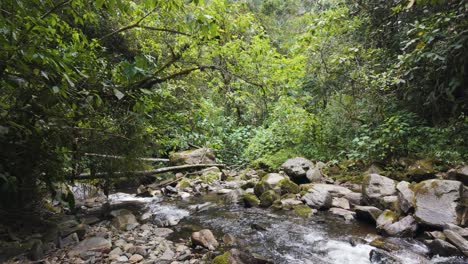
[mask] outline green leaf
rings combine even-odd
[[[114,91],[114,95],[116,96],[118,100],[120,100],[126,95],[117,89],[115,88],[112,90]]]

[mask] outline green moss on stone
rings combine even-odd
[[[213,259],[212,264],[229,264],[229,258],[230,254],[229,252],[225,252],[224,254],[218,256]]]
[[[281,201],[282,200],[277,199],[279,200],[275,200],[272,205],[271,208],[275,209],[276,210],[282,210],[283,208]]]
[[[219,179],[219,177],[218,173],[214,172],[207,172],[200,176],[200,179],[205,183],[209,184]]]
[[[270,207],[273,203],[274,201],[279,199],[280,198],[278,194],[274,191],[273,190],[269,190],[265,192],[260,196],[260,206],[263,207]]]
[[[176,187],[180,189],[189,188],[190,186],[190,182],[188,180],[184,179],[180,181],[179,182]]]
[[[253,194],[249,193],[244,193],[242,196],[244,203],[246,206],[247,207],[255,207],[259,205],[260,204],[260,200]]]
[[[293,193],[295,194],[299,193],[301,189],[300,188],[297,184],[288,179],[282,179],[278,184],[278,186],[280,186],[282,195],[283,194],[289,193]]]
[[[294,207],[293,205],[293,210],[296,215],[303,217],[307,217],[311,215],[313,211],[312,210],[309,206],[305,205],[295,205]]]
[[[264,193],[270,190],[270,186],[262,179],[254,186],[254,193],[259,197]]]

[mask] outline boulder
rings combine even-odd
[[[266,208],[271,206],[274,202],[275,201],[279,199],[280,197],[275,191],[271,190],[264,192],[260,197],[260,206]]]
[[[447,224],[454,224],[459,225],[462,220],[463,205],[460,202],[462,196],[463,188],[462,182],[447,180],[427,180],[418,184],[414,187],[415,199],[415,217],[418,222],[425,225],[441,228]]]
[[[282,175],[277,173],[270,173],[266,175],[255,185],[254,190],[255,194],[259,197],[260,196],[264,193],[269,190],[280,189],[278,185],[280,184],[278,183],[287,178]]]
[[[170,161],[171,164],[176,165],[182,165],[186,164],[190,165],[197,164],[215,164],[216,162],[216,158],[213,151],[211,149],[207,148],[201,148],[199,149],[192,150],[182,151],[184,152],[171,153],[169,157]]]
[[[457,233],[451,230],[447,229],[445,229],[444,232],[445,235],[448,241],[449,241],[459,249],[464,255],[468,257],[468,241],[460,235]]]
[[[381,231],[382,232],[388,226],[389,226],[394,223],[398,220],[398,217],[393,211],[389,210],[384,210],[378,218],[377,217],[376,224],[377,230]]]
[[[139,262],[145,258],[141,255],[137,254],[133,254],[128,260],[129,263],[135,263]]]
[[[244,190],[240,189],[236,189],[231,191],[224,196],[224,201],[228,204],[237,204],[241,202],[243,193],[244,193]]]
[[[303,202],[293,198],[287,198],[285,199],[281,199],[280,204],[281,202],[281,208],[285,210],[291,210],[295,207],[293,206],[302,205],[303,203]]]
[[[458,168],[449,170],[448,173],[448,179],[451,180],[456,180],[461,182],[465,185],[468,186],[468,166],[463,166]]]
[[[442,257],[449,257],[459,255],[461,255],[461,253],[458,249],[458,248],[448,242],[445,241],[440,239],[435,239],[433,240],[427,241],[426,244],[430,251],[431,256],[432,255],[438,255]]]
[[[112,221],[112,225],[116,228],[120,230],[129,230],[133,228],[138,225],[138,222],[135,216],[130,212],[125,212],[114,217]]]
[[[308,206],[304,204],[299,204],[301,205],[297,205],[293,206],[293,212],[297,215],[301,217],[308,217],[314,214],[317,211],[314,209],[312,209]]]
[[[319,182],[325,182],[327,181],[327,177],[322,173],[321,169],[317,168],[312,168],[308,170],[306,174],[306,178],[307,178],[309,182],[315,183]]]
[[[398,196],[394,195],[390,195],[392,196],[386,196],[382,197],[379,199],[379,203],[383,209],[388,209],[394,211],[399,211],[398,198]]]
[[[333,197],[344,197],[347,195],[351,194],[352,192],[351,190],[345,187],[337,185],[329,184],[312,184],[311,188],[307,191],[311,192],[312,189],[317,190],[324,191],[322,192],[327,192]]]
[[[303,196],[302,197],[302,201],[303,201],[309,206],[316,209],[327,209],[331,207],[332,203],[332,197],[330,193],[330,192],[320,188],[316,189],[314,188],[310,188],[312,189],[309,189],[308,193]]]
[[[282,195],[290,193],[295,194],[299,193],[300,191],[300,186],[288,179],[284,179],[277,183],[280,188],[280,191]]]
[[[332,206],[334,207],[341,208],[347,210],[351,209],[350,208],[350,204],[349,201],[345,198],[333,197],[332,202]]]
[[[105,253],[109,252],[112,246],[111,241],[107,239],[100,237],[91,237],[82,241],[76,246],[73,249],[68,252],[68,256],[70,257],[74,257],[90,251],[93,252],[101,252]]]
[[[379,207],[382,209],[382,207],[379,202],[380,198],[386,196],[390,196],[396,194],[395,182],[391,179],[381,175],[377,174],[369,174],[364,177],[364,181],[362,187],[362,193],[364,202],[368,205],[371,205]]]
[[[395,264],[403,264],[403,261],[399,259],[399,258],[388,252],[380,249],[372,249],[369,255],[371,263],[376,263]]]
[[[352,192],[345,194],[343,197],[347,199],[351,205],[361,205],[362,201],[362,194],[357,192]]]
[[[193,245],[199,245],[206,248],[210,250],[215,250],[219,245],[218,241],[215,238],[211,231],[207,229],[204,229],[197,232],[192,233],[191,238]]]
[[[378,208],[371,206],[355,206],[354,209],[356,213],[356,217],[357,219],[373,223],[376,223],[378,217],[382,214],[382,210],[381,210]]]
[[[400,210],[404,213],[407,214],[413,211],[414,211],[413,198],[414,200],[414,192],[410,189],[410,185],[407,181],[402,181],[397,184],[396,188],[398,192],[398,202]]]
[[[389,225],[383,227],[383,232],[387,235],[397,237],[414,237],[415,234],[417,229],[417,224],[414,218],[410,215],[409,215]]]
[[[300,183],[307,182],[307,180],[306,175],[308,170],[314,168],[314,166],[313,162],[309,160],[302,157],[297,157],[288,160],[281,165],[281,169],[294,181]]]
[[[329,209],[329,212],[335,215],[336,215],[343,217],[346,221],[350,221],[354,219],[355,219],[355,214],[357,213],[341,208],[334,207]]]
[[[248,193],[244,193],[242,196],[242,198],[244,202],[245,207],[255,207],[259,205],[260,204],[260,200],[253,194]]]
[[[59,247],[63,249],[63,248],[78,244],[79,243],[79,239],[77,234],[75,233],[73,233],[63,238],[59,239]]]

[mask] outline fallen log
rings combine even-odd
[[[167,167],[160,168],[152,170],[144,171],[119,172],[112,173],[112,178],[118,177],[121,178],[126,177],[131,175],[134,176],[149,176],[163,173],[168,172],[181,171],[199,168],[214,167],[225,167],[225,164],[195,164],[191,165],[183,165]],[[86,173],[81,174],[75,177],[70,176],[69,178],[77,180],[92,179],[104,179],[108,177],[108,172],[99,172],[94,174]]]
[[[115,155],[100,154],[94,153],[82,153],[86,156],[99,157],[105,158],[120,159],[124,159],[127,157]],[[159,158],[133,158],[136,160],[140,160],[154,162],[167,162],[171,161],[169,159]]]

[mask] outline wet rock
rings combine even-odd
[[[348,200],[346,198],[342,198],[334,197],[332,200],[332,206],[334,207],[341,208],[347,210],[351,209],[350,208],[350,205]]]
[[[462,219],[463,206],[460,202],[463,190],[463,186],[459,181],[441,180],[427,180],[429,181],[424,181],[418,184],[414,187],[415,197],[415,217],[418,222],[426,225],[441,228],[447,224],[460,224]]]
[[[258,223],[253,223],[252,225],[251,223],[251,228],[255,230],[262,231],[266,231],[267,229],[268,228],[263,225]]]
[[[305,182],[307,181],[306,174],[309,169],[314,168],[314,166],[313,162],[302,157],[297,157],[288,160],[281,165],[281,169],[294,181],[299,182]]]
[[[279,189],[278,185],[280,181],[286,179],[285,177],[280,174],[276,173],[270,173],[266,175],[255,185],[254,189],[255,195],[260,196],[264,193],[269,190]]]
[[[390,196],[396,194],[395,182],[391,179],[377,174],[369,174],[364,177],[364,181],[362,187],[362,193],[364,202],[368,205],[376,206],[382,209],[380,204],[379,199],[385,196]]]
[[[76,246],[71,250],[68,252],[68,256],[71,257],[78,256],[89,251],[96,252],[109,252],[111,248],[111,241],[107,239],[100,237],[91,237],[82,241]]]
[[[398,203],[400,208],[402,212],[406,214],[411,212],[414,211],[413,198],[414,200],[414,193],[409,187],[409,183],[405,181],[402,181],[398,183],[396,187],[398,192]]]
[[[376,223],[378,217],[382,214],[382,210],[381,210],[378,208],[371,206],[356,206],[354,207],[356,214],[356,218],[361,220],[366,221],[373,223]]]
[[[290,193],[295,194],[296,194],[300,192],[300,187],[295,183],[288,179],[284,179],[279,182],[278,183],[279,188],[282,195]]]
[[[171,153],[169,157],[171,164],[175,165],[194,164],[214,164],[216,159],[214,153],[211,149],[207,148],[200,148],[200,149],[184,151],[183,152]]]
[[[445,235],[448,241],[449,241],[454,245],[466,256],[468,256],[468,241],[462,237],[462,236],[451,230],[447,229],[445,229],[444,232]]]
[[[246,251],[241,251],[237,249],[231,249],[231,250],[219,256],[218,256],[214,259],[213,260],[212,264],[272,264],[273,262],[262,257],[258,255],[256,255]]]
[[[331,194],[327,190],[320,188],[315,189],[315,185],[314,188],[309,189],[308,193],[306,195],[302,196],[302,201],[303,201],[309,206],[313,208],[320,209],[327,209],[331,207],[332,203],[332,198]]]
[[[458,249],[458,248],[451,244],[443,240],[439,239],[435,239],[430,241],[429,241],[425,244],[428,246],[431,255],[438,255],[444,257],[446,257],[460,255],[461,253]]]
[[[459,226],[452,224],[448,224],[444,225],[444,231],[445,229],[453,231],[461,236],[465,238],[468,238],[468,228],[463,228]]]
[[[401,247],[400,246],[398,243],[394,243],[394,242],[387,239],[378,238],[376,239],[375,239],[369,243],[371,246],[388,251],[393,251],[400,250]]]
[[[227,246],[232,246],[236,244],[236,240],[234,236],[231,234],[225,234],[222,239],[223,239],[224,244]]]
[[[244,202],[245,207],[255,207],[259,205],[260,204],[260,200],[253,194],[248,193],[244,193],[242,196],[242,198]]]
[[[207,229],[204,229],[197,232],[192,233],[191,240],[192,238],[192,243],[195,245],[199,245],[206,248],[210,250],[215,250],[219,245],[218,241],[215,238],[211,231]]]
[[[410,215],[409,215],[392,224],[383,227],[383,229],[384,233],[390,236],[399,237],[414,237],[415,234],[417,229],[417,224],[414,218]]]
[[[186,200],[190,198],[191,196],[191,194],[187,192],[180,192],[178,193],[179,197],[183,200]]]
[[[338,208],[334,207],[329,209],[329,212],[335,215],[337,215],[343,217],[346,221],[350,221],[354,219],[355,217],[355,212],[350,211],[342,208]]]
[[[279,199],[280,197],[275,191],[271,190],[267,191],[260,196],[260,206],[266,208],[271,206],[274,202],[275,201]]]
[[[391,264],[403,264],[403,263],[399,258],[388,252],[380,249],[374,249],[370,251],[370,255],[369,253],[371,263],[380,264],[380,263]]]

